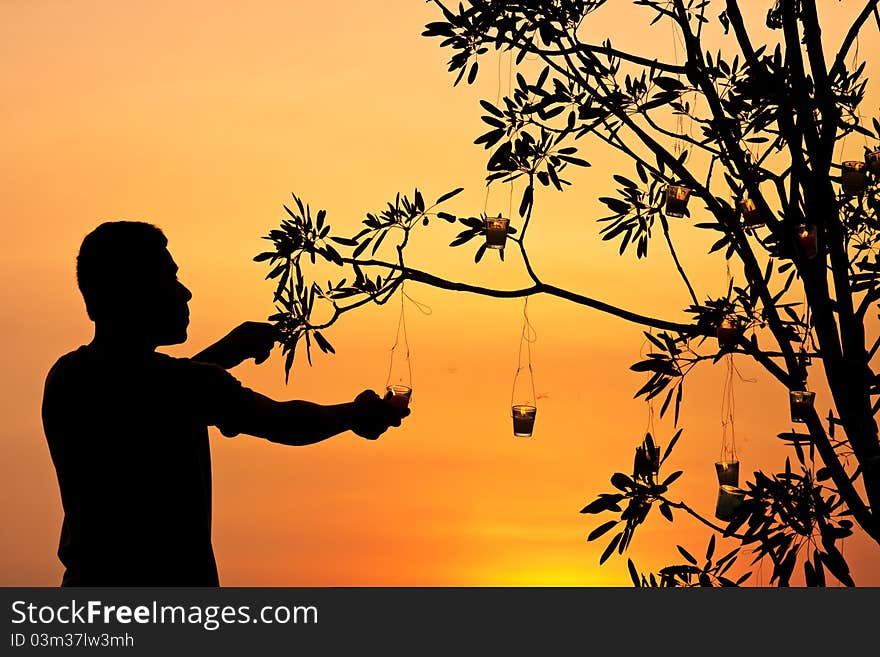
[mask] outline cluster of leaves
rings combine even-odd
[[[788,587],[799,556],[803,556],[804,579],[807,586],[826,586],[826,570],[842,584],[855,586],[850,571],[837,543],[852,534],[853,523],[841,498],[822,483],[830,477],[827,467],[815,468],[813,446],[808,435],[786,433],[779,435],[794,445],[800,467],[800,472],[794,472],[787,458],[784,471],[770,476],[758,470],[742,492],[743,497],[724,527],[717,528],[721,537],[735,537],[744,546],[752,546],[753,565],[766,557],[774,564],[770,583]],[[637,448],[631,476],[619,472],[612,475],[610,482],[617,492],[602,493],[580,511],[586,514],[614,513],[617,517],[601,523],[587,535],[587,540],[592,541],[623,525],[608,543],[598,560],[601,565],[615,552],[622,554],[630,546],[635,530],[644,523],[652,506],[656,503],[662,516],[671,523],[674,508],[687,510],[691,515],[699,515],[681,502],[674,502],[667,497],[669,487],[683,472],[677,470],[661,481],[659,471],[681,434],[681,429],[673,436],[661,459],[650,432]],[[660,569],[657,574],[639,575],[631,559],[627,564],[635,586],[738,586],[747,580],[752,571],[746,571],[736,581],[725,576],[738,557],[739,547],[713,562],[716,536],[712,534],[703,566],[684,548],[676,546],[688,563],[671,565]]]
[[[313,341],[323,353],[335,353],[335,349],[321,331],[332,325],[344,313],[369,302],[384,304],[403,281],[405,247],[411,231],[420,225],[427,226],[433,216],[455,224],[457,217],[442,211],[433,212],[435,207],[459,194],[464,188],[457,188],[440,196],[431,207],[426,207],[421,191],[415,188],[412,198],[400,193],[379,212],[366,214],[360,231],[351,237],[333,235],[324,208],[313,214],[310,206],[293,193],[294,206],[283,205],[286,216],[279,228],[272,230],[262,238],[271,242],[272,248],[256,255],[252,260],[268,264],[266,279],[276,280],[273,298],[276,312],[268,318],[278,327],[284,360],[285,376],[288,380],[298,344],[304,341],[309,364]],[[313,278],[306,265],[314,265],[320,261],[348,271],[336,282],[328,280],[324,286]],[[388,235],[396,230],[402,238],[396,243],[397,256],[391,261],[373,260]],[[457,219],[467,227],[468,239],[459,239],[461,244],[485,230],[483,222],[470,217]],[[316,308],[322,302],[330,312],[326,316]],[[382,270],[374,275],[369,272],[376,269]],[[361,257],[369,250],[368,258]]]
[[[487,53],[491,44],[497,49],[508,48],[510,43],[550,45],[563,30],[576,28],[586,16],[605,4],[605,0],[554,0],[547,2],[524,2],[520,0],[471,0],[467,6],[459,4],[457,12],[434,0],[442,12],[445,20],[433,22],[426,25],[422,36],[442,38],[441,47],[451,47],[454,52],[448,63],[449,72],[458,72],[454,84],[458,85],[467,73],[467,84],[472,84],[476,79],[479,68],[479,56]],[[524,59],[530,48],[526,45],[517,52],[517,64]]]
[[[609,482],[618,492],[599,494],[597,498],[582,509],[580,513],[591,514],[610,512],[618,514],[618,518],[604,522],[591,531],[586,540],[594,541],[612,530],[623,525],[613,536],[600,557],[599,564],[604,563],[616,550],[620,555],[628,548],[636,530],[646,519],[655,502],[660,512],[670,523],[673,519],[672,508],[664,496],[671,484],[682,475],[683,471],[675,471],[661,481],[658,477],[660,468],[670,454],[682,431],[680,428],[671,439],[663,455],[659,457],[659,448],[649,432],[635,452],[632,475],[619,472],[613,474]]]
[[[655,220],[659,218],[663,223],[664,230],[668,230],[664,214],[665,206],[665,195],[667,183],[658,176],[653,176],[646,190],[642,190],[639,184],[620,174],[615,174],[613,179],[621,185],[617,190],[619,198],[604,196],[597,199],[610,209],[613,214],[598,219],[599,222],[609,222],[600,232],[602,239],[607,241],[620,238],[619,253],[622,255],[630,244],[636,244],[636,257],[641,258],[648,256],[648,245]],[[636,170],[642,183],[648,183],[648,170],[641,160],[636,161]]]
[[[767,556],[774,565],[770,583],[776,582],[778,586],[788,586],[799,556],[803,557],[804,578],[807,586],[826,586],[825,568],[839,581],[848,586],[855,586],[846,561],[836,543],[852,534],[853,522],[845,516],[850,515],[840,497],[821,483],[830,478],[826,467],[814,468],[812,442],[806,458],[800,439],[793,442],[800,467],[799,471],[793,471],[790,459],[786,459],[784,471],[770,476],[759,471],[754,473],[754,481],[748,482],[743,502],[737,509],[725,530],[725,535],[731,535],[742,528],[741,541],[743,545],[754,545],[755,562]],[[791,439],[792,434],[781,434]],[[802,436],[807,442],[809,436]]]
[[[735,580],[725,576],[736,562],[740,551],[738,546],[714,561],[716,545],[714,533],[709,540],[702,566],[692,554],[681,545],[675,546],[687,562],[662,567],[657,573],[640,574],[632,560],[628,558],[628,570],[635,587],[668,588],[695,587],[738,587],[751,577],[752,572],[748,571]]]
[[[260,253],[252,259],[257,262],[267,262],[270,269],[265,278],[277,280],[273,300],[277,312],[268,318],[278,326],[285,363],[285,372],[288,377],[294,359],[296,347],[300,339],[305,340],[310,363],[312,338],[322,351],[333,353],[334,349],[324,336],[310,322],[316,300],[329,299],[328,290],[334,289],[329,281],[325,289],[315,281],[308,285],[302,269],[302,260],[304,256],[314,265],[318,257],[338,266],[343,266],[342,257],[330,242],[349,246],[352,241],[330,235],[331,226],[326,221],[326,211],[322,209],[312,216],[311,208],[295,195],[296,210],[284,205],[288,218],[282,221],[280,228],[272,230],[264,238],[272,243],[272,249]],[[345,285],[343,280],[338,286]]]

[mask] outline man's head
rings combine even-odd
[[[144,222],[117,221],[102,223],[84,238],[77,259],[77,282],[84,299],[89,317],[99,326],[112,331],[121,333],[120,338],[127,337],[157,345],[177,344],[185,341],[189,317],[188,302],[192,297],[191,293],[177,278],[177,266],[167,248],[167,239],[158,227]]]

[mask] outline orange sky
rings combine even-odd
[[[429,200],[459,185],[467,188],[447,209],[464,214],[508,209],[508,190],[499,187],[484,197],[485,150],[471,143],[482,130],[478,98],[493,100],[507,89],[508,60],[488,54],[475,87],[454,87],[445,66],[449,53],[418,34],[437,13],[421,1],[289,3],[138,2],[4,2],[0,8],[0,141],[0,213],[4,217],[2,341],[8,346],[4,382],[3,469],[0,486],[5,544],[0,585],[56,585],[62,570],[55,553],[62,512],[39,417],[43,377],[57,356],[89,340],[92,332],[74,281],[73,261],[82,237],[104,219],[148,219],[165,230],[183,282],[194,291],[189,342],[166,352],[191,355],[245,319],[264,319],[273,309],[264,267],[250,261],[267,244],[259,238],[279,223],[291,192],[324,209],[338,233],[354,234],[363,212],[380,210],[387,200],[418,185]],[[610,473],[631,467],[632,452],[647,428],[646,404],[631,397],[644,378],[627,370],[642,348],[640,328],[554,299],[533,298],[528,305],[538,338],[533,353],[540,408],[533,439],[513,439],[508,409],[521,321],[522,301],[491,301],[411,286],[408,293],[433,310],[429,316],[407,308],[415,390],[410,419],[374,443],[346,433],[314,446],[292,449],[245,436],[227,441],[212,428],[215,547],[223,585],[629,585],[624,557],[597,566],[604,543],[584,540],[598,520],[577,511],[608,487]],[[597,144],[583,144],[593,167],[574,174],[575,186],[563,195],[543,189],[537,198],[529,251],[545,280],[636,310],[679,319],[688,297],[661,247],[647,262],[616,255],[616,245],[600,242],[595,218],[605,214],[595,197],[609,193],[611,173],[632,174],[630,166]],[[280,356],[233,370],[244,383],[271,396],[334,403],[351,399],[362,389],[383,387],[397,320],[397,305],[349,314],[327,334],[338,354],[298,362],[286,386]],[[669,467],[687,470],[676,490],[707,516],[714,510],[723,367],[706,367],[689,377],[681,419],[686,430]],[[745,376],[759,379],[736,387],[736,438],[743,469],[775,469],[785,454],[774,434],[789,429],[785,391],[746,360],[737,363]],[[472,249],[444,250],[455,230],[443,224],[418,235],[412,263],[456,278],[510,287],[525,281],[517,260],[472,262]],[[658,516],[637,533],[629,554],[643,571],[679,560],[676,542],[701,553],[709,536],[685,517],[672,526]],[[726,280],[722,262],[704,256],[709,238],[681,222],[672,227],[700,296],[721,293]],[[859,584],[880,584],[875,549],[853,538],[844,545]],[[673,55],[669,30],[648,30],[647,20],[615,41]],[[595,17],[597,35],[628,17],[615,8]],[[867,25],[860,53],[876,49],[876,26]],[[838,33],[845,4],[824,27],[829,38]],[[661,445],[673,431],[667,420],[656,423]],[[754,581],[767,584],[770,568],[765,566]],[[873,94],[862,113],[877,111]]]

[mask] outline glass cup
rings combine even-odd
[[[512,405],[513,432],[515,436],[522,437],[531,437],[536,415],[536,407],[531,405]]]

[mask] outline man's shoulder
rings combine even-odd
[[[87,365],[89,360],[88,347],[82,344],[80,347],[64,354],[55,361],[47,372],[46,379],[47,386],[66,379]]]

